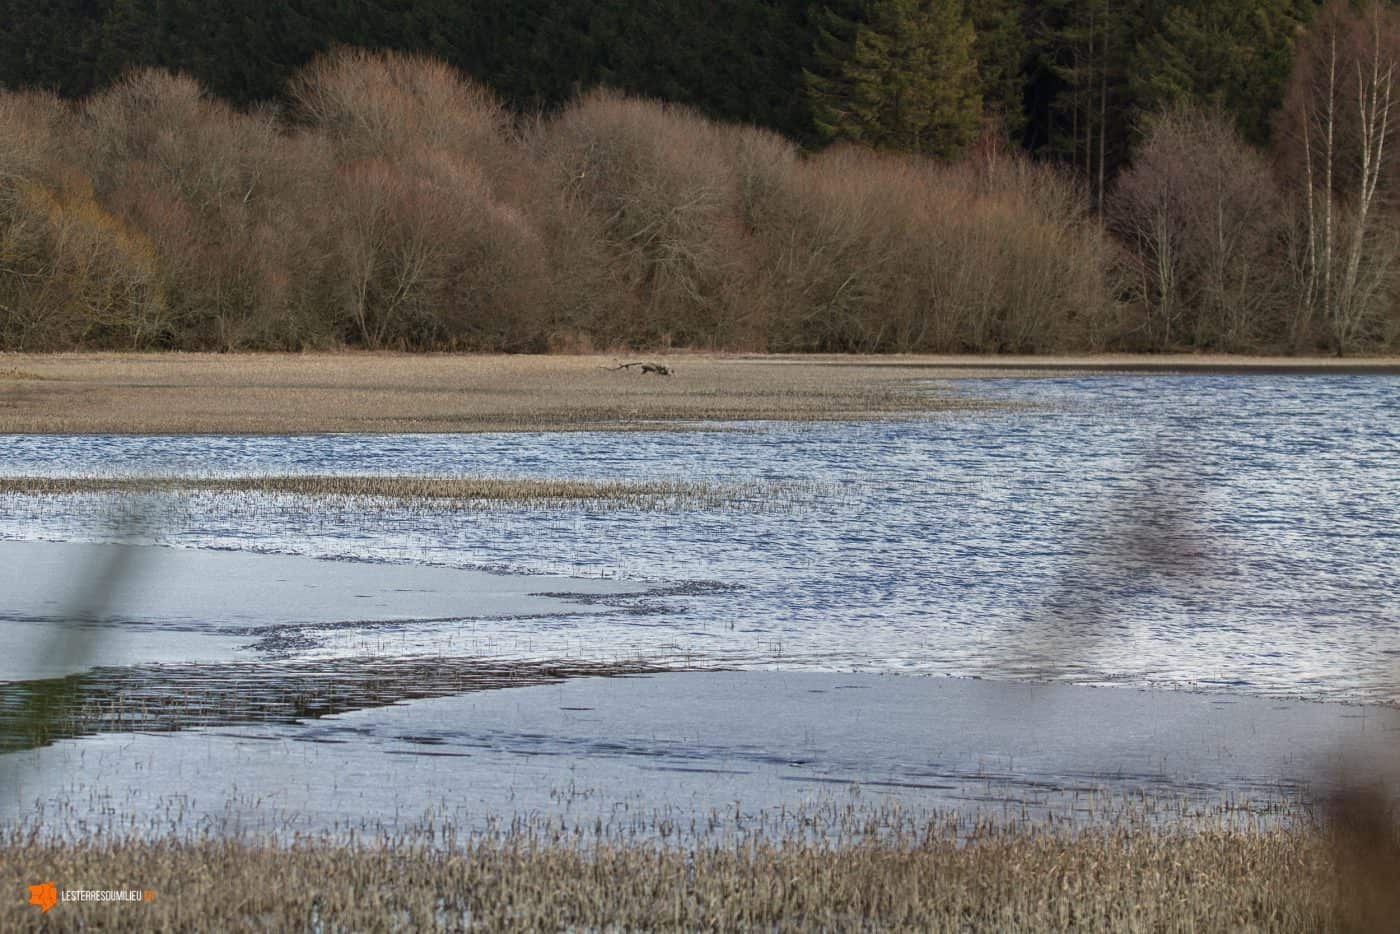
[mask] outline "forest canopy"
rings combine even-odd
[[[846,62],[833,59],[834,45],[859,46],[860,55],[886,57],[882,81],[901,81],[900,69],[920,71],[920,65],[889,51],[916,48],[920,31],[940,61],[921,65],[935,92],[966,96],[969,76],[982,110],[997,117],[1015,143],[1092,163],[1101,147],[1112,165],[1125,157],[1145,115],[1182,102],[1222,107],[1249,142],[1265,143],[1289,75],[1297,36],[1316,14],[1317,0],[663,0],[239,0],[213,4],[188,0],[0,0],[0,83],[12,89],[51,90],[68,97],[86,96],[140,67],[154,67],[189,74],[213,95],[240,107],[284,99],[290,77],[319,53],[340,45],[428,53],[492,89],[508,107],[525,114],[559,107],[596,85],[692,107],[713,118],[759,125],[806,143],[820,142],[821,105],[813,101],[811,76],[835,81]]]
[[[850,351],[1250,350],[1351,352],[1396,346],[1400,235],[1393,89],[1400,25],[1392,4],[1302,0],[663,0],[641,4],[571,0],[243,0],[211,5],[182,0],[0,0],[0,172],[0,349],[100,346],[242,349],[341,346],[531,350],[618,345]]]

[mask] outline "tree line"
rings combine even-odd
[[[0,3],[0,79],[21,89],[0,94],[0,349],[96,346],[230,349],[338,346],[539,350],[632,345],[804,351],[1278,350],[1352,352],[1397,344],[1393,66],[1400,55],[1400,22],[1390,4],[1094,0],[851,0],[847,3],[600,3],[244,2],[196,8],[184,0]],[[315,51],[333,39],[434,52]]]
[[[1265,143],[1288,77],[1298,33],[1314,16],[1319,0],[645,0],[227,0],[218,4],[178,0],[0,0],[0,83],[10,88],[52,90],[69,97],[87,96],[137,68],[154,67],[190,74],[213,94],[240,107],[284,98],[287,82],[312,57],[338,45],[420,52],[443,60],[490,88],[517,113],[558,108],[595,85],[691,106],[710,117],[765,126],[806,144],[821,143],[828,102],[813,84],[835,80],[853,52],[869,65],[882,56],[890,67],[880,81],[920,67],[922,50],[931,53],[940,93],[956,95],[1001,122],[1012,141],[1038,153],[1059,155],[1095,173],[1125,160],[1145,115],[1182,100],[1224,107],[1250,142]]]

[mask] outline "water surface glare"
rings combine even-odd
[[[934,673],[1090,683],[1168,684],[1331,699],[1400,701],[1400,427],[1400,378],[1389,376],[1117,376],[937,383],[930,390],[997,398],[1022,405],[908,421],[753,425],[684,432],[270,437],[9,436],[1,440],[0,474],[64,476],[94,474],[433,474],[800,484],[804,494],[777,505],[756,501],[666,511],[515,507],[465,513],[416,504],[321,503],[282,495],[182,495],[160,500],[153,539],[161,543],[624,579],[669,585],[701,580],[730,586],[672,590],[651,608],[562,619],[473,622],[472,651],[505,655],[643,657],[749,667]],[[0,539],[102,540],[110,536],[111,495],[0,496]],[[414,654],[444,650],[462,624],[438,621],[415,628],[387,650]],[[344,634],[306,645],[307,657],[346,655],[360,649]]]

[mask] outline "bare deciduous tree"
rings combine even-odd
[[[733,307],[726,300],[728,283],[738,271],[736,244],[741,237],[737,183],[730,156],[732,139],[721,128],[685,108],[629,98],[611,91],[594,91],[536,132],[531,145],[571,204],[599,216],[615,263],[643,313],[625,339],[634,343],[725,344],[733,328]]]
[[[1297,305],[1292,329],[1295,346],[1307,347],[1317,324],[1323,326],[1337,354],[1351,351],[1377,327],[1391,304],[1396,261],[1400,256],[1400,235],[1379,213],[1379,199],[1394,168],[1389,146],[1394,129],[1394,83],[1400,56],[1400,13],[1377,2],[1359,11],[1338,0],[1321,12],[1310,42],[1301,50],[1284,115],[1286,134],[1285,157],[1292,156],[1302,205],[1292,255],[1297,281]]]
[[[1285,240],[1281,199],[1266,161],[1247,146],[1224,117],[1183,108],[1158,117],[1132,166],[1120,179],[1106,210],[1109,224],[1129,249],[1137,299],[1145,311],[1146,345],[1158,350],[1190,345],[1236,351],[1254,349],[1275,324],[1286,299],[1281,247]]]
[[[140,347],[161,334],[165,305],[158,281],[158,258],[151,240],[103,207],[96,199],[88,176],[74,162],[70,141],[77,125],[70,107],[48,94],[18,94],[0,96],[0,346],[35,350],[58,349],[81,345]]]

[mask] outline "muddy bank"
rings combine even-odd
[[[0,433],[205,433],[272,434],[331,432],[450,432],[666,428],[719,421],[849,419],[977,407],[969,400],[932,394],[878,365],[834,370],[793,357],[778,365],[766,358],[713,355],[667,355],[668,377],[612,368],[620,359],[609,356],[473,356],[375,354],[251,355],[147,354],[82,354],[2,357],[12,376],[0,379]]]

